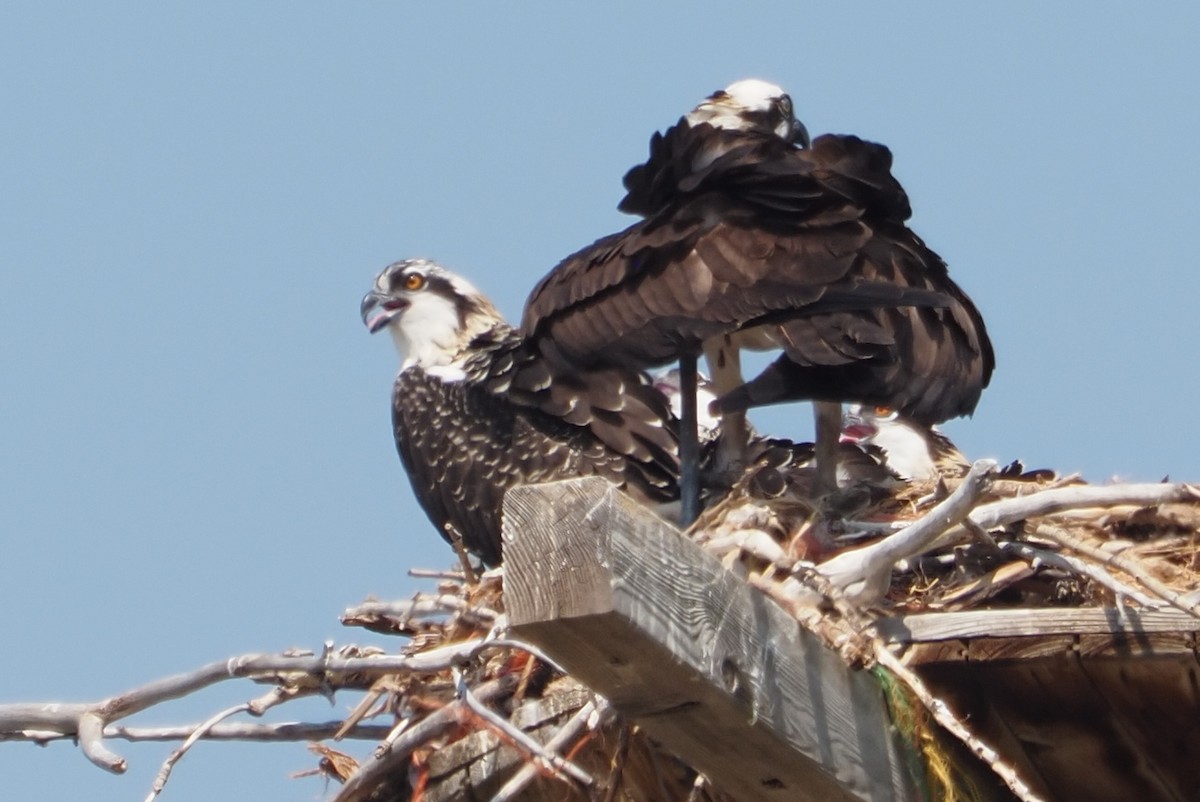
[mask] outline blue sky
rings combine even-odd
[[[1193,229],[1200,210],[1199,10],[1187,3],[1102,8],[1083,3],[929,4],[688,3],[518,4],[245,2],[63,4],[8,2],[0,32],[0,372],[0,644],[0,701],[85,700],[241,652],[379,639],[339,627],[338,613],[366,596],[403,597],[415,589],[406,568],[447,566],[453,559],[413,501],[389,435],[388,398],[396,361],[389,341],[366,336],[357,305],[378,269],[402,256],[430,256],[471,277],[515,320],[528,290],[560,257],[630,222],[616,211],[624,170],[645,157],[647,140],[711,91],[741,77],[765,77],[788,88],[809,131],[853,133],[888,144],[915,208],[913,227],[943,257],[986,316],[998,356],[997,372],[974,417],[945,427],[967,453],[1084,473],[1089,479],[1200,479],[1197,432],[1187,405],[1200,392]],[[176,769],[163,800],[323,799],[321,781],[286,778],[314,763],[302,745],[199,745]],[[125,777],[107,776],[62,742],[46,748],[0,743],[0,786],[8,798],[140,800],[170,746],[114,744],[133,764]],[[258,693],[254,686],[232,684],[134,719],[143,723],[191,722]],[[759,428],[798,439],[812,436],[807,406],[758,415]],[[339,717],[356,701],[348,697],[277,716]]]

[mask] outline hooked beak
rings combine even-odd
[[[360,307],[360,311],[363,322],[372,335],[386,326],[395,317],[409,305],[406,301],[390,298],[372,290],[363,297]]]
[[[793,127],[791,140],[793,144],[806,149],[811,146],[811,140],[808,132],[803,123],[796,119],[792,120]]]
[[[843,418],[843,425],[838,442],[858,444],[865,441],[877,434],[877,428],[858,414],[846,413]]]

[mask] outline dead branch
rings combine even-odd
[[[123,773],[127,768],[127,762],[103,745],[106,725],[161,703],[182,697],[222,681],[239,677],[279,683],[293,699],[297,695],[347,688],[364,688],[370,679],[384,674],[434,672],[468,661],[484,641],[482,637],[410,655],[343,656],[335,654],[250,654],[208,664],[196,670],[153,681],[111,697],[94,702],[74,703],[24,703],[0,704],[0,740],[48,741],[48,733],[78,738],[81,750],[93,763],[110,772]],[[269,705],[261,699],[248,704],[246,711],[257,716]],[[355,650],[342,650],[355,655]]]
[[[496,611],[468,601],[458,596],[443,593],[438,595],[418,594],[414,599],[388,602],[367,602],[348,608],[343,615],[344,617],[365,616],[390,616],[402,618],[426,615],[469,612],[476,617],[491,622],[500,614]]]
[[[967,518],[987,488],[998,467],[996,461],[984,459],[976,462],[958,488],[923,517],[904,529],[873,544],[844,552],[816,566],[816,571],[825,577],[851,603],[858,606],[868,606],[883,598],[889,588],[892,569],[899,560],[911,558],[923,553],[949,529]]]
[[[1147,609],[1156,609],[1161,606],[1157,601],[1148,597],[1136,589],[1118,580],[1102,567],[1090,565],[1086,562],[1077,558],[1044,549],[1039,549],[1025,543],[1008,542],[1003,545],[1003,550],[1028,562],[1034,569],[1041,565],[1051,566],[1072,574],[1088,578],[1111,590],[1119,598],[1123,596],[1133,600]]]
[[[971,520],[985,529],[991,529],[1034,517],[1070,510],[1092,508],[1109,508],[1128,504],[1149,505],[1200,500],[1200,493],[1195,486],[1188,484],[1158,484],[1131,484],[1100,486],[1081,485],[1050,489],[1019,497],[1006,499],[983,505],[971,513]],[[961,532],[957,529],[949,532],[948,536]]]
[[[414,599],[388,602],[366,602],[346,609],[341,616],[341,623],[348,626],[360,626],[387,634],[407,626],[411,622],[457,615],[466,622],[486,626],[491,625],[500,614],[496,611],[451,594],[418,594]]]
[[[1118,553],[1113,553],[1091,545],[1059,527],[1042,524],[1035,529],[1037,534],[1065,548],[1124,572],[1140,583],[1152,593],[1173,606],[1200,619],[1200,604],[1188,600],[1185,595],[1174,590],[1148,573],[1138,562]]]
[[[465,581],[465,577],[461,570],[449,569],[451,570],[443,570],[412,568],[407,571],[407,575],[414,578],[427,578],[447,580],[459,582]]]
[[[466,707],[506,740],[526,752],[545,768],[551,772],[565,774],[585,787],[594,786],[594,780],[589,774],[568,760],[549,750],[536,740],[487,707],[470,689],[459,671],[455,670],[456,688],[459,698]]]
[[[296,742],[333,738],[345,724],[341,721],[323,722],[280,722],[276,723],[234,722],[215,725],[204,734],[203,739],[217,741]],[[103,739],[133,742],[157,742],[182,741],[201,725],[193,724],[152,727],[106,726],[103,731]],[[0,733],[0,742],[13,741],[29,742],[42,745],[58,740],[73,739],[75,735],[56,731],[32,729],[9,733]],[[359,725],[345,731],[343,737],[358,740],[380,740],[388,734],[390,727],[379,725]]]
[[[900,680],[923,704],[941,726],[964,744],[994,771],[1021,802],[1043,802],[1018,775],[1015,769],[1000,757],[997,751],[975,736],[967,725],[940,699],[933,694],[919,677],[899,660],[886,646],[877,641],[875,651],[876,661]]]
[[[599,697],[587,703],[574,714],[571,719],[548,740],[544,747],[548,753],[557,754],[586,727],[595,730],[613,716],[613,710],[605,699]],[[539,773],[536,765],[527,763],[497,791],[490,802],[512,802]]]
[[[201,737],[223,720],[239,713],[249,711],[251,703],[247,702],[229,708],[214,715],[200,725],[186,738],[182,744],[167,757],[155,778],[151,789],[144,802],[153,802],[163,790],[174,766]]]
[[[332,802],[360,802],[368,796],[382,779],[408,761],[414,750],[457,727],[466,707],[461,701],[455,700],[430,714],[409,728],[389,744],[382,745],[369,760],[364,761],[346,782]],[[482,684],[473,691],[477,699],[485,702],[512,691],[518,682],[516,675],[511,674]]]

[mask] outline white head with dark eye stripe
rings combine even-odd
[[[795,118],[792,100],[779,86],[757,79],[744,79],[713,93],[686,116],[688,123],[694,126],[703,123],[725,129],[774,135],[786,141],[805,147],[810,144],[807,131],[802,123]]]
[[[453,367],[464,357],[464,351],[474,338],[505,322],[490,301],[468,281],[431,261],[422,259],[408,259],[391,264],[379,274],[372,289],[361,301],[362,320],[372,334],[386,327],[390,331],[402,361],[402,369],[415,366],[425,369]]]
[[[938,471],[932,450],[931,427],[922,427],[899,416],[895,410],[882,406],[850,404],[843,417],[841,441],[876,446],[886,451],[888,467],[903,479],[932,479],[938,477]]]

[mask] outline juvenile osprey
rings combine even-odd
[[[501,507],[505,491],[514,485],[590,475],[601,475],[644,503],[668,502],[678,498],[677,432],[665,401],[638,371],[617,367],[570,373],[548,363],[500,315],[491,302],[463,278],[428,260],[412,259],[394,263],[383,270],[361,303],[361,315],[371,334],[388,328],[403,361],[393,389],[393,422],[397,447],[417,498],[434,525],[451,542],[459,536],[465,548],[492,566],[501,560]]]
[[[716,400],[711,381],[706,375],[700,372],[697,376],[696,396],[697,400],[697,420],[698,430],[701,441],[707,443],[717,438],[720,433],[720,418],[710,412],[709,407]],[[678,419],[682,413],[682,381],[679,368],[671,368],[652,375],[652,386],[665,397],[674,416]]]
[[[527,302],[521,331],[567,365],[653,366],[679,359],[684,366],[702,351],[707,354],[723,414],[788,400],[851,401],[890,406],[928,424],[972,412],[995,363],[982,318],[970,300],[948,276],[945,263],[904,225],[911,209],[905,191],[890,173],[891,153],[886,147],[851,136],[824,135],[809,143],[805,129],[794,117],[791,99],[777,86],[751,79],[714,93],[664,134],[652,136],[648,161],[627,172],[621,209],[645,219],[566,258],[540,282]],[[827,408],[818,431],[818,461],[830,486],[841,412]],[[781,348],[784,354],[754,380],[742,385],[737,353],[740,348]]]
[[[933,426],[917,423],[901,415],[897,411],[881,406],[870,407],[854,404],[848,407],[845,414],[841,440],[863,446],[876,446],[884,452],[886,465],[901,479],[922,481],[935,480],[940,476],[961,477],[970,469],[970,463],[953,442]]]
[[[945,478],[954,479],[965,477],[971,466],[970,462],[951,440],[934,426],[917,423],[886,407],[851,405],[846,410],[841,439],[843,443],[852,443],[861,447],[878,449],[882,454],[884,464],[901,479],[923,481]],[[1003,481],[1046,484],[1058,478],[1055,471],[1048,469],[1026,469],[1020,460],[1014,460],[999,470],[998,481],[992,484],[993,491],[999,490]]]

